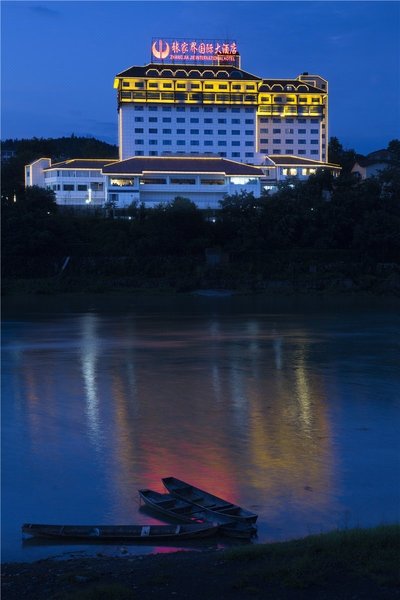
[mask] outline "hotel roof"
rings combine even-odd
[[[104,166],[103,173],[107,175],[118,174],[141,174],[145,172],[163,172],[200,173],[223,173],[227,175],[248,176],[263,176],[261,168],[217,157],[182,157],[170,156],[144,157],[135,157]]]
[[[104,159],[84,159],[80,158],[78,159],[70,159],[57,163],[52,164],[44,170],[55,169],[101,169],[107,164],[112,163],[117,161],[117,159],[110,159],[112,158]]]
[[[294,166],[317,167],[334,168],[341,169],[340,165],[329,163],[324,162],[292,155],[275,155],[271,154],[266,157],[268,159],[277,166]],[[269,165],[265,164],[264,167]]]
[[[261,80],[261,78],[234,66],[197,65],[171,64],[162,64],[150,63],[143,66],[133,66],[117,74],[115,78],[144,77],[166,77],[187,78],[200,77],[205,79],[212,78],[218,78],[226,72],[225,78],[234,79]]]

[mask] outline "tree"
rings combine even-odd
[[[339,141],[337,137],[331,137],[329,142],[328,149],[328,154],[329,162],[335,164],[339,164],[342,168],[344,174],[350,173],[353,166],[356,161],[356,152],[352,149],[344,150],[343,146]]]

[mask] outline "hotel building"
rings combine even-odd
[[[152,40],[151,60],[146,66],[133,66],[117,74],[113,82],[117,93],[119,161],[100,161],[96,164],[71,161],[56,165],[44,158],[26,167],[26,185],[35,185],[35,180],[43,181],[55,191],[58,204],[100,204],[111,201],[117,206],[127,206],[129,202],[138,201],[151,205],[183,195],[192,199],[200,206],[218,207],[218,201],[233,190],[252,189],[258,196],[263,188],[273,191],[278,182],[293,176],[303,179],[320,169],[329,169],[338,174],[340,167],[328,163],[327,149],[328,131],[328,83],[322,76],[303,73],[292,79],[267,79],[242,70],[236,42],[173,40]],[[252,166],[244,177],[243,165]],[[205,172],[206,163],[211,169]]]

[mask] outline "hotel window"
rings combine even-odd
[[[240,152],[232,152],[232,157],[236,158],[239,157],[240,157]]]
[[[273,144],[281,144],[281,140],[279,139],[273,139]]]
[[[199,123],[199,118],[190,118],[190,123]]]
[[[218,89],[222,90],[226,90],[228,89],[228,85],[226,84],[220,84],[218,87]]]
[[[305,103],[307,102],[307,98],[305,97],[299,97],[299,102],[301,103]]]
[[[144,151],[135,151],[135,155],[138,156],[142,156],[144,155]]]
[[[240,108],[236,107],[233,107],[231,110],[232,113],[238,113],[240,112]]]
[[[245,119],[245,124],[254,124],[254,119]]]
[[[311,150],[311,155],[318,155],[318,151],[316,150]]]
[[[227,119],[225,118],[219,118],[218,121],[219,124],[225,124],[227,121]]]
[[[144,144],[144,140],[142,139],[135,139],[135,144],[139,145],[143,145]]]
[[[274,118],[272,119],[273,123],[281,123],[281,119],[279,118]]]
[[[164,117],[162,120],[163,123],[170,123],[172,121],[171,117]]]
[[[319,123],[319,119],[315,118],[311,118],[310,121],[312,123]]]
[[[149,111],[153,111],[153,112],[158,110],[158,107],[156,106],[149,106],[148,109]]]
[[[135,106],[135,109],[134,110],[138,112],[142,111],[144,110],[143,106]]]
[[[227,109],[224,107],[219,107],[218,109],[218,113],[219,112],[223,113],[226,112]]]
[[[317,129],[311,129],[310,132],[312,134],[318,134],[319,132],[319,130]]]
[[[156,117],[149,117],[149,122],[157,122],[158,120],[158,118]]]
[[[286,128],[285,131],[285,133],[293,134],[294,133],[294,129],[292,128]]]
[[[196,135],[199,134],[199,129],[190,129],[190,134]]]
[[[319,103],[319,98],[312,98],[312,102],[315,103]]]
[[[219,152],[218,155],[222,157],[226,157],[227,156],[226,152]]]
[[[150,139],[149,141],[149,145],[157,145],[158,141],[157,139]]]
[[[278,96],[274,98],[274,101],[279,103],[282,102],[283,99],[281,99],[283,98]]]
[[[205,84],[204,87],[204,89],[211,90],[213,89],[213,84]]]
[[[240,124],[240,119],[236,118],[232,118],[234,119],[231,119],[231,123],[234,124]]]
[[[319,140],[317,139],[312,139],[310,143],[314,145],[318,144],[319,142]]]
[[[248,113],[252,113],[252,114],[254,113],[254,109],[250,108],[245,108],[245,112]]]
[[[186,121],[186,119],[182,117],[178,117],[176,120],[177,123],[185,123]]]
[[[274,134],[279,133],[281,133],[281,129],[279,128],[274,128],[273,131]]]
[[[219,129],[218,131],[218,135],[226,135],[227,131],[223,129]]]
[[[207,106],[203,108],[204,112],[213,112],[213,107],[212,107]]]
[[[252,158],[254,157],[254,153],[252,152],[246,152],[245,155],[246,158]]]
[[[171,140],[163,140],[162,143],[164,145],[170,145],[172,144]]]
[[[281,154],[281,150],[279,149],[273,148],[273,154]]]
[[[88,187],[88,185],[86,184],[78,184],[77,186],[77,190],[80,191],[87,191]]]
[[[144,133],[144,129],[142,128],[135,128],[134,132],[137,133]]]
[[[253,135],[254,131],[253,133],[253,130],[245,130],[245,135]]]
[[[232,90],[239,90],[241,89],[241,85],[239,84],[232,84]]]
[[[294,144],[293,139],[287,139],[286,138],[285,143],[289,145],[289,144],[293,144],[293,142]]]
[[[204,123],[213,123],[213,119],[211,118],[205,118],[204,121]]]
[[[178,135],[182,134],[185,135],[186,131],[185,129],[177,129],[177,133]]]
[[[269,119],[264,117],[263,117],[261,118],[260,119],[260,123],[268,123],[269,121]]]
[[[303,149],[299,149],[298,152],[299,155],[305,155],[306,153],[307,152]]]
[[[204,140],[204,146],[212,146],[213,144],[214,143],[210,140],[206,140],[205,142]]]
[[[294,121],[294,119],[292,118],[286,118],[286,123],[293,123]]]
[[[162,109],[163,112],[171,112],[171,107],[167,106],[163,106]]]
[[[218,141],[218,146],[226,146],[227,144],[227,142],[225,141]]]
[[[306,123],[306,119],[304,118],[298,118],[298,123]]]
[[[186,144],[186,140],[177,140],[177,145],[184,145]]]
[[[135,82],[135,87],[138,88],[144,88],[144,82]]]
[[[93,182],[92,181],[91,186],[92,191],[103,191],[104,187],[104,184],[99,182]]]
[[[158,83],[156,82],[149,82],[148,84],[148,88],[158,88]]]
[[[306,129],[302,128],[299,128],[298,131],[299,134],[306,134]]]
[[[123,81],[123,87],[129,87],[130,85],[130,83],[125,81]]]
[[[157,156],[158,154],[158,152],[156,151],[150,151],[149,154],[151,156]]]
[[[63,187],[63,191],[73,191],[75,188],[76,187],[72,184],[64,184]]]
[[[240,135],[240,130],[232,130],[231,133],[233,135]]]
[[[170,83],[163,83],[162,86],[164,89],[170,89],[172,88],[172,84]],[[163,109],[164,111],[164,108]]]
[[[186,88],[186,84],[184,83],[177,83],[176,86],[177,89],[184,89]]]
[[[205,129],[207,130],[204,130],[204,134],[207,135],[213,135],[213,130],[209,129]]]
[[[299,139],[298,142],[298,144],[306,144],[306,140],[304,139]]]
[[[158,129],[156,128],[149,128],[149,134],[156,134],[158,133]]]
[[[190,145],[194,146],[198,146],[199,144],[199,140],[191,140],[190,143]]]
[[[231,144],[233,146],[240,146],[240,141],[232,141]]]
[[[285,152],[287,154],[294,154],[294,153],[293,149],[286,149]]]
[[[245,146],[249,147],[250,146],[254,146],[254,142],[252,141],[246,141],[245,144]]]
[[[135,122],[143,122],[144,120],[144,118],[142,117],[135,117]]]
[[[266,138],[261,138],[260,140],[260,144],[268,144],[268,139]]]
[[[171,134],[172,132],[172,130],[168,128],[169,129],[163,129],[162,132],[164,134]]]

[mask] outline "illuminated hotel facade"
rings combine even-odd
[[[293,155],[328,163],[327,149],[328,129],[328,82],[321,76],[304,73],[292,79],[267,79],[240,69],[240,59],[235,42],[220,43],[214,42],[206,43],[164,40],[155,40],[152,45],[152,62],[144,66],[133,66],[115,76],[114,86],[118,95],[118,135],[121,160],[134,156],[156,156],[172,154],[215,155],[250,164],[263,164],[266,155]],[[184,44],[193,50],[188,54],[178,53]]]

